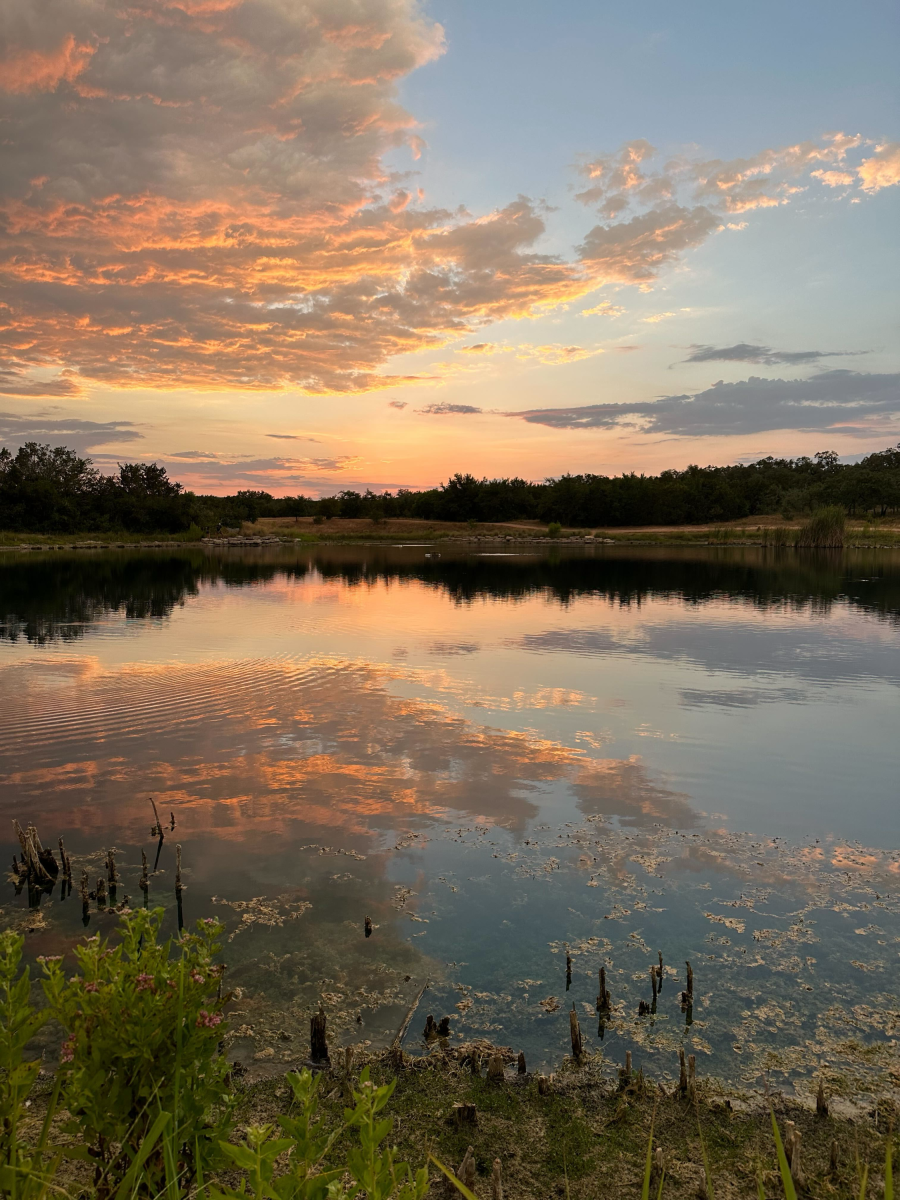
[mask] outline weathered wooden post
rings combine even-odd
[[[582,1038],[575,1005],[573,1001],[572,1009],[569,1014],[570,1022],[570,1032],[573,1058],[578,1066],[583,1062],[584,1056]]]
[[[608,1014],[611,1006],[611,997],[606,985],[606,980],[605,967],[601,966],[599,970],[599,992],[596,1005],[597,1011],[603,1013]]]
[[[489,1081],[497,1083],[503,1082],[505,1077],[503,1058],[498,1054],[494,1054],[490,1056],[488,1063],[487,1076]]]
[[[491,1200],[503,1200],[503,1192],[501,1174],[501,1162],[499,1158],[494,1158],[493,1165],[491,1183]]]
[[[310,1018],[310,1038],[311,1058],[314,1063],[330,1063],[327,1041],[327,1023],[325,1011],[321,1009]]]

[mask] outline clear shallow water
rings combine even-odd
[[[405,1044],[414,1051],[426,1013],[451,1016],[454,1041],[483,1037],[525,1051],[530,1065],[555,1064],[568,1047],[567,1005],[576,1004],[587,1040],[620,1062],[627,1047],[656,1076],[675,1069],[678,1044],[701,1056],[702,1070],[749,1081],[766,1071],[795,1078],[821,1069],[891,1078],[897,1071],[900,819],[897,778],[900,682],[900,558],[882,554],[780,555],[749,549],[609,550],[487,556],[420,546],[1,556],[0,573],[0,851],[16,852],[11,818],[35,822],[46,845],[62,834],[76,866],[98,876],[106,847],[115,845],[128,892],[137,897],[141,847],[152,853],[150,795],[176,818],[150,889],[174,930],[173,845],[184,848],[186,919],[217,914],[227,923],[229,980],[242,991],[232,1016],[233,1053],[265,1071],[303,1057],[308,1014],[323,999],[336,1040],[385,1045],[422,983],[431,982]],[[78,898],[45,897],[37,913],[8,884],[0,920],[27,928],[30,954],[60,953],[82,929]],[[656,1013],[637,1017],[659,949],[668,968]],[[616,1011],[600,1035],[594,1007],[599,965],[605,964]],[[696,978],[691,1024],[677,1001],[689,958]],[[116,916],[93,913],[89,930],[112,931]],[[366,914],[377,927],[368,941],[361,931]]]

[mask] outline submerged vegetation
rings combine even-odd
[[[869,455],[857,463],[841,464],[833,451],[795,459],[766,458],[754,463],[667,470],[654,477],[632,473],[614,477],[592,474],[567,475],[537,483],[516,478],[484,479],[457,473],[441,486],[420,491],[362,492],[346,489],[334,496],[318,499],[298,495],[277,498],[265,491],[244,489],[231,496],[196,495],[171,480],[158,464],[122,463],[114,475],[106,476],[72,450],[28,442],[15,453],[0,449],[0,529],[15,532],[47,533],[128,531],[133,533],[206,531],[274,517],[311,517],[320,526],[334,518],[367,519],[377,528],[390,518],[410,518],[427,521],[487,523],[522,521],[579,528],[701,524],[740,520],[775,514],[791,519],[834,505],[853,516],[883,518],[900,511],[900,445]]]

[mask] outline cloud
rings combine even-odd
[[[45,50],[24,48],[8,45],[6,54],[0,62],[0,90],[12,94],[26,94],[32,92],[53,92],[63,80],[71,84],[85,69],[97,47],[87,42],[79,44],[70,32],[61,41],[57,47]]]
[[[736,383],[720,382],[697,394],[664,396],[653,402],[613,403],[509,412],[509,416],[559,429],[605,429],[636,426],[642,433],[694,437],[752,434],[781,429],[838,433],[861,437],[893,427],[900,418],[900,373],[878,374],[834,370],[820,373],[807,380],[771,380],[755,377]]]
[[[582,310],[579,315],[585,317],[595,315],[600,315],[612,317],[623,315],[626,311],[624,307],[618,306],[609,301],[603,301],[598,304],[588,309]]]
[[[614,225],[598,225],[589,231],[579,249],[579,255],[594,277],[605,282],[644,284],[652,281],[664,267],[675,261],[685,250],[700,245],[718,227],[719,218],[706,207],[700,206],[688,209],[675,204],[668,204]]]
[[[603,353],[601,348],[588,348],[577,345],[548,344],[538,345],[523,344],[514,348],[516,358],[523,361],[534,360],[546,365],[559,365],[584,359]]]
[[[884,188],[900,184],[900,144],[894,143],[876,147],[876,154],[860,163],[857,171],[863,190],[872,193]]]
[[[142,440],[144,436],[131,421],[99,422],[40,414],[25,416],[5,412],[0,414],[0,441],[16,448],[29,440],[59,446],[67,446],[81,453],[85,453],[96,447]]]
[[[818,179],[826,186],[833,188],[852,185],[855,181],[855,177],[853,173],[847,171],[835,170],[820,170],[811,171],[812,177]]]
[[[314,443],[318,443],[320,439],[307,435],[288,434],[278,433],[269,433],[264,436],[272,439],[301,441]]]
[[[742,343],[720,348],[707,345],[694,345],[690,347],[691,352],[685,362],[731,361],[764,365],[787,364],[796,365],[813,363],[825,357],[843,356],[841,352],[803,351],[778,351],[765,346]]]
[[[389,406],[395,409],[400,410],[405,409],[408,405],[406,401],[397,400],[389,401]]]
[[[83,390],[79,380],[64,374],[47,379],[33,376],[28,374],[28,365],[13,360],[0,367],[0,394],[4,395],[34,398],[70,397],[79,395]]]
[[[668,311],[654,314],[641,319],[645,323],[658,323],[662,321],[677,316],[675,312]]]
[[[446,403],[433,403],[417,410],[420,414],[437,415],[459,414],[463,415],[478,414],[484,411],[479,407],[464,404]]]
[[[570,259],[541,251],[549,210],[523,196],[484,215],[427,207],[420,192],[386,166],[386,156],[403,148],[420,155],[425,147],[414,118],[398,101],[398,88],[410,73],[443,53],[443,31],[414,0],[132,0],[53,0],[43,5],[6,5],[0,70],[0,118],[4,123],[4,170],[0,183],[0,348],[10,361],[2,380],[8,395],[73,396],[91,386],[291,390],[317,395],[360,392],[422,380],[389,372],[394,356],[451,345],[496,321],[534,316],[588,295],[607,282],[649,287],[659,274],[718,230],[726,213],[786,200],[810,168],[855,170],[848,157],[862,141],[842,135],[729,162],[679,161],[654,169],[654,147],[640,139],[580,167],[588,186],[579,197],[603,213]],[[879,147],[857,167],[864,191],[874,191],[895,180],[891,147]]]
[[[457,348],[460,353],[466,353],[490,355],[496,352],[498,347],[491,343],[485,342],[481,342]]]

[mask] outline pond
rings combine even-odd
[[[525,1053],[530,1068],[554,1069],[569,1048],[569,1012],[574,1003],[588,1049],[603,1048],[613,1072],[628,1048],[654,1078],[677,1073],[677,1047],[698,1055],[698,1070],[741,1083],[808,1081],[825,1071],[835,1088],[899,1083],[900,825],[897,766],[900,729],[900,556],[878,552],[812,553],[755,549],[596,547],[484,554],[462,546],[321,546],[0,554],[0,852],[19,852],[12,821],[34,822],[46,846],[62,836],[74,864],[75,892],[30,898],[4,883],[0,921],[26,930],[28,955],[61,953],[85,932],[77,883],[85,869],[93,887],[113,846],[121,878],[117,899],[140,905],[141,850],[156,864],[152,796],[166,831],[148,893],[176,931],[175,844],[181,845],[184,921],[219,916],[233,1000],[229,1053],[259,1074],[284,1069],[306,1058],[309,1014],[323,1004],[333,1044],[388,1045],[421,987],[428,984],[403,1045],[422,1054],[425,1016],[450,1017],[450,1045],[480,1037]],[[119,917],[92,904],[86,932],[112,934]],[[612,997],[609,1015],[596,1013],[600,966]],[[682,1003],[688,959],[694,975],[692,1004]],[[655,1004],[650,967],[665,964]]]

